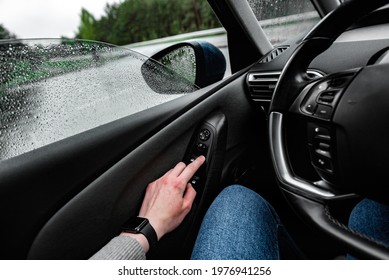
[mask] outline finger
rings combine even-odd
[[[171,171],[170,175],[177,177],[181,174],[186,167],[185,163],[181,162],[179,162]]]
[[[195,190],[190,183],[188,183],[186,189],[183,199],[183,206],[184,208],[188,208],[188,212],[190,210],[194,200],[196,196],[196,192]]]
[[[161,178],[164,177],[169,176],[173,170],[174,169],[171,169],[167,171]]]
[[[203,156],[199,156],[199,157],[185,168],[179,176],[179,177],[188,182],[193,176],[205,161],[205,157]]]

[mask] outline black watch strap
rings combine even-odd
[[[150,223],[148,219],[140,217],[133,217],[127,222],[125,224],[122,228],[123,231],[126,232],[132,233],[139,234],[139,233],[144,235],[148,241],[150,249],[149,248],[150,251],[156,247],[158,240],[157,235],[154,229]]]

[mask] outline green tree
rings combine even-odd
[[[86,10],[87,9],[82,8],[80,16],[80,24],[77,35],[75,36],[78,38],[94,40],[98,39],[96,37],[95,29],[96,27],[96,21],[92,14]]]
[[[82,12],[79,31],[76,37],[84,39],[90,39],[107,42],[119,45],[165,37],[183,33],[212,28],[220,27],[220,23],[215,16],[206,0],[126,0],[118,4],[107,5],[105,9],[105,13],[99,20],[95,20],[89,13]],[[84,31],[85,27],[89,32]]]
[[[112,35],[112,31],[113,33],[112,27],[114,24],[117,18],[118,8],[119,4],[112,4],[114,5],[107,4],[105,8],[105,13],[101,18],[100,20],[95,21],[95,30],[96,40],[104,42],[107,42],[116,43],[111,39]]]
[[[10,32],[1,24],[0,25],[0,39],[16,39],[16,36]]]

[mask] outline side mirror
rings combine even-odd
[[[212,44],[205,41],[193,41],[191,42],[182,42],[169,47],[153,55],[151,58],[152,59],[164,65],[185,78],[190,82],[201,88],[221,80],[224,76],[226,69],[226,59],[220,50]]]

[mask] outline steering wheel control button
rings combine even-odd
[[[318,82],[311,87],[305,94],[304,101],[300,104],[300,108],[302,112],[308,115],[316,117],[325,120],[330,120],[332,117],[334,109],[340,98],[343,91],[348,85],[355,74],[355,72],[334,76],[330,76]]]
[[[313,130],[314,138],[324,139],[327,140],[331,140],[331,135],[329,129],[319,126],[314,126]]]
[[[312,164],[316,167],[320,169],[329,173],[333,173],[333,169],[331,159],[321,156],[317,155],[314,151],[314,153],[311,153],[311,156]]]
[[[325,151],[330,151],[330,145],[326,143],[320,142],[318,144],[320,150]]]
[[[313,143],[315,139],[316,140],[318,139],[320,140],[324,140],[328,142],[332,141],[331,140],[331,134],[329,129],[319,125],[312,123],[308,123],[308,128],[307,126],[308,132],[308,139],[309,143]]]
[[[208,129],[204,129],[200,131],[199,135],[199,139],[202,141],[207,141],[210,137],[211,133]]]
[[[334,101],[337,93],[338,93],[338,91],[330,90],[331,91],[326,91],[321,93],[318,97],[317,102],[322,104],[326,104],[330,105],[333,104]]]
[[[330,160],[323,158],[317,157],[316,160],[316,166],[319,168],[323,169],[327,171],[332,172],[332,165]]]
[[[323,156],[327,158],[331,158],[331,154],[330,154],[329,150],[317,149],[315,149],[314,152],[319,155]]]
[[[331,119],[332,115],[332,111],[333,111],[332,107],[319,104],[314,114],[314,116],[318,117],[319,118],[327,120]]]
[[[318,84],[312,87],[309,92],[301,108],[303,112],[310,115],[314,115],[316,111],[318,104],[318,100],[317,100],[320,93],[326,90],[327,90],[329,83],[330,82],[326,81]]]
[[[317,105],[315,101],[311,101],[307,103],[306,104],[304,108],[306,112],[310,114],[314,114],[316,109]]]
[[[334,172],[332,159],[333,157],[332,140],[331,131],[329,127],[324,127],[320,125],[313,123],[308,123],[307,129],[308,131],[308,144],[310,156],[311,161],[313,166],[317,169],[316,171],[323,176],[327,177],[329,176],[333,176]]]

